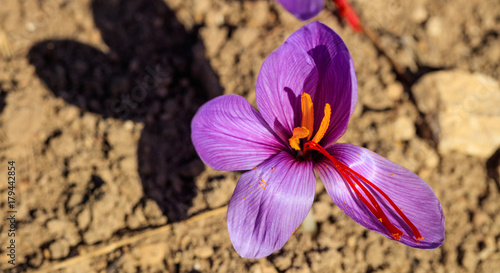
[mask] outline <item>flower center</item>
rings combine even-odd
[[[312,100],[309,94],[303,93],[301,96],[301,106],[302,114],[301,127],[297,127],[293,129],[293,134],[289,141],[290,146],[294,149],[300,151],[301,149],[300,145],[301,139],[310,140],[312,136],[314,128],[314,110]],[[325,109],[325,114],[318,130],[312,141],[316,143],[320,142],[327,130],[330,122],[331,113],[331,109],[330,105],[326,102]]]

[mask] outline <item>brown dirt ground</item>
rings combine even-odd
[[[355,33],[336,19],[332,3],[316,18],[336,30],[346,42],[354,59],[359,83],[358,106],[343,141],[364,146],[414,171],[427,181],[441,201],[446,219],[446,240],[443,247],[430,251],[409,248],[366,230],[348,218],[331,200],[319,182],[313,209],[320,230],[314,236],[299,229],[282,250],[266,258],[255,260],[241,259],[230,245],[224,212],[240,173],[213,171],[199,160],[190,141],[190,121],[198,107],[211,98],[223,94],[240,94],[255,105],[255,82],[262,61],[294,31],[303,25],[272,1],[204,0],[38,0],[4,0],[0,12],[0,36],[7,36],[13,56],[5,49],[0,68],[0,165],[16,160],[17,253],[15,269],[8,266],[6,249],[8,222],[2,220],[0,230],[0,268],[8,272],[398,272],[500,272],[500,188],[498,179],[500,151],[487,160],[456,153],[439,154],[411,97],[411,87],[418,77],[430,71],[456,68],[488,75],[496,79],[500,78],[500,7],[495,0],[416,1],[352,0],[353,4],[369,27],[379,34],[386,53],[396,58],[411,74],[410,81],[400,80],[386,57],[364,36]],[[0,219],[7,218],[7,188],[0,188]],[[399,117],[410,119],[416,132],[402,132],[395,121]]]

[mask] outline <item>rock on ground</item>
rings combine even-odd
[[[419,110],[424,113],[429,124],[439,143],[438,147],[440,152],[445,153],[456,151],[466,154],[483,158],[489,157],[497,150],[500,145],[500,90],[498,82],[492,78],[478,73],[473,74],[457,70],[431,73],[425,76],[414,86],[413,91]]]

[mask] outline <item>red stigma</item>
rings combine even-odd
[[[416,242],[419,243],[419,239],[424,239],[416,227],[396,205],[389,197],[387,194],[367,179],[329,154],[323,147],[312,141],[310,141],[304,144],[304,154],[309,150],[316,150],[328,158],[333,163],[335,167],[342,176],[349,186],[355,193],[363,203],[370,211],[384,226],[390,233],[394,239],[399,241],[401,236],[403,235],[403,232],[390,222],[388,218],[373,195],[368,188],[376,191],[381,194],[404,221],[411,229],[415,237]],[[366,198],[361,194],[360,189],[368,197]]]
[[[362,30],[361,21],[359,17],[347,0],[333,0],[337,7],[339,11],[340,16],[343,17],[356,32],[362,32]]]

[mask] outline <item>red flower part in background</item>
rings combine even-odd
[[[324,5],[324,0],[277,0],[283,7],[296,17],[301,20],[308,20],[316,16],[323,9]],[[346,20],[353,29],[357,32],[362,32],[361,20],[355,11],[352,7],[347,0],[333,0],[337,7],[339,11],[340,16]]]
[[[333,0],[339,10],[340,16],[344,18],[356,32],[362,32],[361,20],[355,11],[352,7],[347,0]]]

